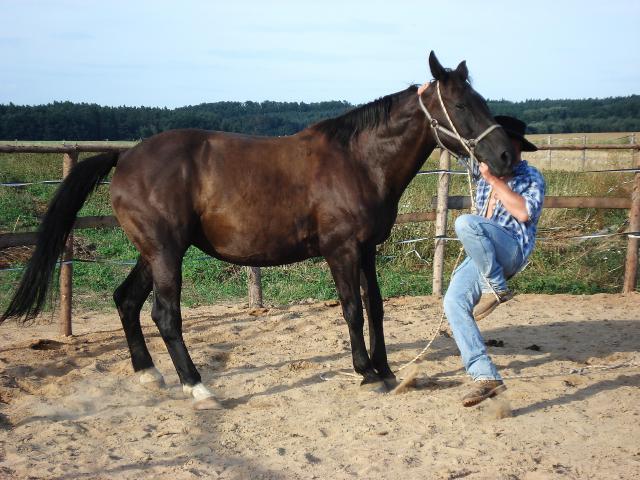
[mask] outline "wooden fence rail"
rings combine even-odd
[[[539,150],[562,150],[569,151],[592,150],[640,150],[640,144],[585,144],[579,145],[560,145],[538,144],[536,145]]]
[[[629,231],[636,232],[640,229],[640,173],[636,172],[633,192],[630,198],[574,196],[549,196],[545,198],[544,208],[575,208],[630,209]],[[449,210],[468,209],[471,204],[469,196],[448,196],[448,173],[439,173],[438,195],[431,198],[428,204],[429,210],[397,215],[396,224],[401,224],[414,222],[437,221],[436,237],[446,234],[446,222]],[[79,152],[102,152],[125,151],[133,145],[116,145],[101,143],[84,143],[69,145],[65,144],[57,146],[49,145],[8,144],[0,145],[0,153],[63,153],[63,176],[67,175],[70,170],[77,161]],[[60,275],[60,292],[61,298],[60,321],[60,335],[67,336],[72,334],[71,312],[72,282],[73,234],[71,234],[63,253],[63,263]],[[640,144],[635,143],[627,144],[538,145],[539,150],[629,150],[634,151],[634,168],[640,168],[640,155],[635,154],[640,148]],[[636,290],[639,239],[629,236],[628,241],[623,292],[630,292]],[[251,306],[262,306],[261,274],[259,268],[247,266],[248,278],[249,302]],[[15,246],[35,244],[37,237],[36,232],[0,233],[0,249]],[[94,228],[111,228],[119,226],[115,216],[89,216],[78,218],[73,229]],[[434,256],[434,268],[433,291],[435,295],[441,295],[444,257],[444,241],[436,238],[436,248]],[[439,169],[446,171],[450,169],[450,159],[447,152],[442,152]]]
[[[0,144],[0,153],[79,153],[83,152],[88,153],[120,151],[125,151],[135,145],[135,143],[116,145],[108,143],[87,143],[77,144],[45,145],[22,144],[18,143],[14,144]],[[537,144],[538,150],[576,151],[587,150],[640,150],[640,144],[636,143],[631,143],[627,144],[591,144],[569,145]]]
[[[608,209],[631,209],[632,199],[625,197],[601,197],[579,196],[547,196],[544,200],[544,208],[585,208]],[[35,245],[37,238],[37,232],[18,232],[16,233],[0,233],[0,249],[18,246]],[[72,229],[105,228],[120,227],[115,216],[84,216],[77,219]],[[400,214],[396,218],[396,224],[418,223],[437,220],[438,209],[430,209],[424,211]],[[445,213],[449,210],[464,210],[470,208],[471,204],[469,196],[447,196],[446,201],[446,206],[442,208]],[[431,205],[436,207],[438,196],[432,196]],[[443,231],[435,234],[442,235]]]
[[[82,153],[94,153],[111,152],[126,151],[135,144],[127,145],[112,145],[105,143],[84,143],[82,144],[45,145],[8,144],[0,145],[0,153]]]

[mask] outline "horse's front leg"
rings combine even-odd
[[[366,309],[369,328],[369,339],[370,357],[374,368],[384,381],[387,387],[391,389],[397,385],[396,377],[389,367],[386,350],[383,326],[383,303],[377,279],[375,260],[375,246],[371,246],[363,247],[361,251],[361,260],[360,283],[362,288],[364,304]]]
[[[373,366],[366,349],[363,332],[364,321],[362,303],[359,287],[360,255],[358,247],[355,243],[348,242],[336,248],[326,259],[329,265],[341,303],[344,317],[348,326],[351,344],[353,364],[355,371],[364,377],[360,385],[377,390],[385,390],[384,384]]]

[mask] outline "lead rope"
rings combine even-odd
[[[470,156],[468,162],[462,161],[467,171],[467,179],[471,203],[471,214],[478,214],[472,179],[473,172],[478,163],[474,150],[476,145],[491,132],[497,128],[502,127],[498,124],[494,124],[488,128],[474,140],[466,140],[461,137],[450,117],[445,106],[441,95],[439,82],[436,82],[436,89],[440,105],[452,130],[449,130],[442,126],[430,115],[423,102],[419,94],[418,98],[420,106],[429,121],[439,146],[444,149],[457,158],[459,157],[442,143],[438,134],[438,131],[458,139]],[[435,340],[441,333],[441,329],[444,322],[445,314],[444,307],[440,316],[439,322],[431,334],[431,338],[425,347],[412,359],[400,367],[397,371],[399,372],[422,358],[429,349]],[[462,257],[465,248],[461,246],[452,271],[455,271]],[[483,276],[486,283],[491,287],[494,294],[499,301],[499,298],[495,291]]]
[[[440,88],[440,82],[436,80],[436,90],[439,103],[442,110],[451,128],[444,127],[431,115],[424,104],[420,95],[418,95],[418,102],[420,107],[424,113],[434,133],[437,144],[443,149],[447,151],[458,159],[458,155],[450,149],[446,147],[440,138],[439,132],[447,135],[458,140],[469,155],[469,162],[462,161],[468,173],[468,176],[472,213],[477,213],[475,199],[472,193],[473,191],[471,180],[471,176],[473,171],[477,170],[478,161],[475,155],[475,148],[479,142],[489,135],[493,131],[498,128],[503,128],[498,123],[491,125],[486,129],[475,139],[466,139],[461,136],[450,117],[443,101]]]
[[[424,348],[412,359],[396,370],[399,372],[411,365],[415,363],[423,357],[429,349],[435,340],[441,333],[441,328],[443,324],[445,315],[444,307],[442,311],[438,324],[432,332],[430,340]],[[467,174],[470,196],[472,200],[472,211],[476,212],[476,207],[474,199],[474,194],[472,186],[472,171],[467,167]],[[453,272],[457,268],[465,248],[461,246],[453,268]],[[358,375],[348,372],[337,372],[338,374],[357,378]]]
[[[469,154],[469,162],[462,161],[467,172],[467,177],[471,203],[471,213],[477,213],[477,206],[473,189],[472,176],[474,170],[478,163],[474,151],[476,145],[491,132],[496,129],[502,127],[498,123],[490,126],[475,139],[466,140],[459,134],[446,109],[441,95],[439,82],[436,82],[436,89],[440,105],[451,127],[451,130],[439,124],[437,120],[432,117],[424,104],[420,95],[418,95],[418,102],[428,121],[433,131],[437,144],[443,149],[447,151],[454,157],[460,160],[457,154],[443,144],[438,132],[440,132],[457,139]],[[425,347],[412,359],[400,367],[397,372],[401,371],[419,360],[424,356],[441,332],[441,328],[444,322],[445,312],[443,307],[438,324],[432,333],[429,341]],[[461,246],[454,266],[453,271],[457,268],[465,248]],[[339,372],[341,375],[359,377],[356,374],[345,372]],[[499,299],[498,294],[492,289],[495,296]]]
[[[407,367],[421,359],[429,349],[437,337],[441,334],[442,330],[441,329],[444,322],[445,315],[444,306],[442,310],[438,324],[432,332],[430,340],[420,353],[419,353],[411,360],[398,368],[397,372],[401,371]],[[467,168],[467,173],[468,183],[472,205],[472,212],[476,212],[476,208],[471,178],[471,171]],[[465,248],[461,246],[452,271],[455,271],[462,257]]]
[[[455,136],[469,154],[469,162],[464,162],[468,175],[467,174],[471,203],[471,214],[479,214],[482,212],[478,212],[472,185],[472,172],[478,169],[478,162],[474,150],[476,145],[484,138],[496,128],[501,128],[500,124],[495,124],[489,127],[475,139],[464,139],[459,133],[451,119],[445,106],[441,94],[439,80],[436,83],[436,89],[439,102],[445,116],[451,127],[453,135],[451,135],[451,131],[447,132],[450,136]],[[501,303],[501,299],[494,287],[489,282],[482,272],[479,272],[485,282],[488,286],[498,302]],[[431,121],[432,127],[434,122],[437,124],[437,120],[433,119],[424,105],[419,95],[419,102],[421,107]],[[443,146],[438,137],[436,133],[437,142]],[[447,150],[457,158],[457,156],[448,149]],[[434,131],[438,130],[434,127]]]
[[[443,144],[438,134],[439,131],[453,137],[456,137],[470,154],[470,162],[463,162],[467,171],[467,177],[471,203],[471,213],[478,214],[473,187],[472,179],[473,167],[478,163],[472,150],[479,141],[500,125],[493,125],[483,132],[474,142],[468,140],[469,146],[465,141],[458,133],[448,114],[441,97],[438,82],[437,90],[440,103],[445,114],[454,131],[452,132],[438,124],[437,120],[432,117],[424,105],[420,96],[418,96],[420,106],[428,120],[438,144],[443,149],[447,151],[457,158],[459,157]],[[399,372],[411,365],[415,363],[423,357],[441,332],[441,328],[445,317],[444,307],[438,324],[431,335],[431,338],[425,347],[412,359],[400,367],[396,372]],[[625,363],[612,366],[595,366],[585,367],[578,370],[573,369],[567,372],[571,374],[576,373],[581,374],[589,368],[598,369],[615,369],[623,367],[635,367],[639,364],[629,363]],[[565,375],[565,373],[558,374],[534,375],[515,375],[502,377],[506,379],[529,378],[541,378],[550,376]],[[461,246],[459,253],[453,268],[453,272],[456,269],[464,251],[464,247]],[[442,377],[436,377],[441,380],[466,377],[468,375],[464,374],[462,375],[453,375]],[[500,302],[500,299],[490,283],[483,277],[486,283]],[[336,372],[345,376],[358,377],[358,375],[347,372]],[[328,380],[321,375],[320,379]],[[411,372],[408,377],[411,378]]]

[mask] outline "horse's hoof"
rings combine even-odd
[[[203,399],[194,401],[193,404],[193,408],[196,410],[219,410],[224,409],[223,405],[214,397],[208,397]]]
[[[365,383],[364,381],[360,384],[360,388],[365,391],[368,391],[376,393],[387,393],[388,391],[387,387],[384,381],[378,380],[379,381]]]
[[[393,377],[387,377],[383,378],[383,381],[388,391],[391,391],[395,389],[399,384],[399,383],[394,375]]]
[[[152,390],[163,390],[166,388],[166,384],[163,378],[162,380],[157,380],[146,382],[141,382],[145,389]]]
[[[141,384],[148,388],[165,388],[165,383],[164,378],[160,372],[154,367],[153,367],[140,371],[139,380]]]

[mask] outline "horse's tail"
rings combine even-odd
[[[26,267],[17,290],[4,314],[0,318],[0,323],[10,317],[30,319],[36,316],[41,310],[45,302],[56,263],[63,250],[68,237],[73,227],[78,212],[89,196],[117,163],[119,152],[96,155],[80,162],[75,166],[59,187],[39,227],[35,250]]]

